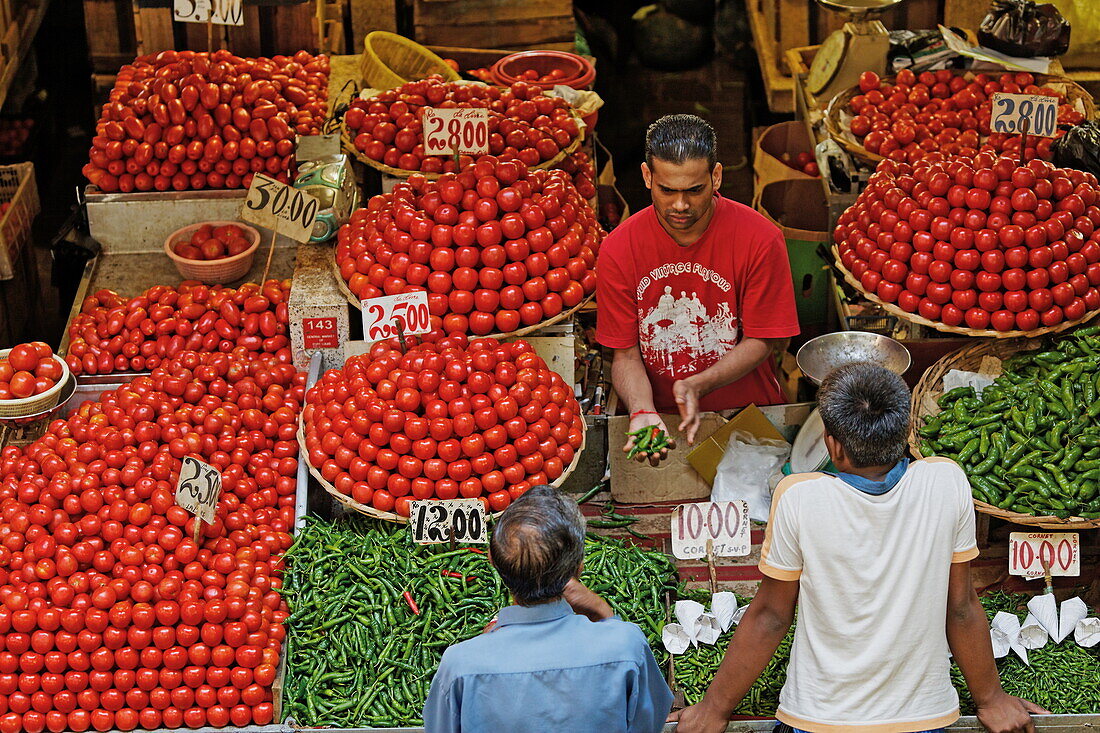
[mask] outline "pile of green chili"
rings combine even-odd
[[[1100,518],[1100,326],[1077,330],[1052,342],[1046,349],[1013,356],[1003,362],[1003,373],[978,397],[970,386],[953,389],[938,399],[942,412],[927,419],[920,430],[922,454],[952,457],[966,470],[975,498],[1001,508],[1023,514]]]
[[[360,518],[345,518],[332,522],[311,518],[288,553],[283,592],[292,611],[287,623],[287,668],[284,689],[284,712],[302,726],[385,727],[421,725],[422,705],[445,648],[479,634],[500,608],[510,603],[509,595],[481,548],[413,545],[406,527]],[[659,636],[666,616],[666,597],[678,591],[675,568],[667,554],[637,548],[623,541],[589,536],[582,580],[605,599],[623,619],[639,624],[661,662],[665,657]]]

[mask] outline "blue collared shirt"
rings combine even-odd
[[[877,481],[853,474],[839,472],[832,474],[862,492],[873,495],[882,495],[891,490],[901,479],[905,474],[909,465],[909,459],[903,457],[886,475],[882,480]]]
[[[673,698],[639,626],[614,618],[596,622],[574,612],[565,600],[530,607],[510,606],[499,611],[497,625],[492,631],[446,649],[426,701],[423,715],[427,733],[507,733],[523,731],[568,731],[572,733],[655,733],[662,728]]]

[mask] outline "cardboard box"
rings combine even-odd
[[[627,503],[647,503],[706,499],[710,494],[710,486],[687,461],[691,450],[684,436],[678,429],[681,420],[679,415],[665,415],[661,417],[678,446],[656,467],[627,458],[622,449],[629,424],[629,417],[625,415],[610,417],[607,422],[611,477],[611,496],[616,501]],[[702,413],[698,435],[709,435],[726,423],[725,419],[716,413]]]
[[[712,433],[687,454],[687,461],[694,469],[697,475],[703,479],[708,487],[713,484],[716,471],[724,453],[730,437],[734,431],[741,431],[760,439],[787,442],[779,431],[755,405],[750,404],[731,419]]]

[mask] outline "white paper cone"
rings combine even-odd
[[[1046,645],[1050,637],[1047,631],[1034,615],[1029,614],[1021,625],[1019,636],[1021,645],[1030,650],[1039,649]]]
[[[674,611],[676,618],[683,630],[687,633],[688,637],[693,644],[696,642],[695,636],[696,624],[698,618],[704,613],[705,609],[703,605],[693,600],[680,600],[675,603]]]
[[[1074,631],[1074,639],[1081,647],[1092,647],[1100,643],[1100,618],[1094,617],[1090,617],[1079,620]]]
[[[681,654],[685,652],[691,644],[691,640],[686,632],[680,624],[676,623],[671,623],[664,626],[662,630],[662,638],[663,644],[667,652],[671,654]]]
[[[1002,630],[995,627],[991,627],[990,632],[993,651],[993,656],[997,659],[1007,656],[1011,648],[1011,643],[1008,634]]]
[[[740,607],[735,611],[733,615],[732,622],[735,625],[739,624],[743,618],[749,607],[749,603],[745,605]]]
[[[1025,663],[1028,663],[1026,649],[1019,643],[1020,621],[1016,615],[1002,611],[996,614],[991,625],[991,638],[994,642],[996,651],[996,643],[998,636],[1002,635],[1006,639],[1010,649],[1018,654]]]
[[[728,591],[722,591],[717,593],[713,594],[711,604],[711,611],[718,620],[722,631],[727,631],[732,627],[734,615],[738,609],[738,602],[735,594]]]
[[[1088,605],[1080,597],[1073,597],[1061,603],[1059,611],[1059,623],[1058,634],[1053,636],[1055,643],[1059,643],[1069,636],[1075,629],[1078,623],[1088,615]]]
[[[718,620],[713,614],[708,612],[701,615],[696,620],[695,638],[699,644],[703,644],[712,645],[716,643],[722,632],[721,626]]]
[[[1036,623],[1042,627],[1050,637],[1057,637],[1059,626],[1057,604],[1055,597],[1050,594],[1042,594],[1031,598],[1028,602],[1029,618],[1033,617]],[[1027,618],[1023,625],[1027,626]]]

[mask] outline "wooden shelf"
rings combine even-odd
[[[49,0],[37,0],[36,4],[26,10],[21,18],[14,19],[4,39],[5,53],[3,69],[0,73],[0,108],[2,108],[17,73],[30,50],[48,8]]]
[[[763,9],[755,0],[746,1],[753,40],[762,74],[769,108],[772,112],[783,113],[793,113],[795,109],[794,100],[794,80],[781,69],[777,43],[773,36]]]

